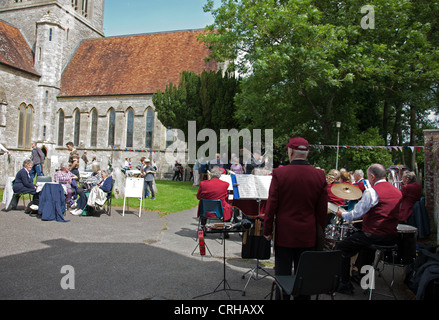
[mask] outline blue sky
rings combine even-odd
[[[210,13],[204,13],[203,7],[207,1],[205,0],[105,0],[104,27],[104,32],[106,36],[113,36],[178,30],[193,29],[200,29],[213,22],[213,18]]]

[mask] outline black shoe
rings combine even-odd
[[[349,295],[353,295],[354,293],[354,288],[351,282],[350,281],[346,283],[340,282],[338,287],[336,291],[337,292],[343,294]]]

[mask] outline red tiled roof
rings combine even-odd
[[[0,63],[7,65],[11,67],[25,71],[33,74],[38,75],[34,67],[33,55],[32,51],[19,30],[0,20]]]
[[[151,94],[164,89],[168,83],[178,84],[181,71],[191,71],[199,74],[204,70],[216,70],[217,64],[212,61],[206,63],[205,59],[209,53],[207,47],[196,38],[204,30],[192,30],[188,31],[182,31],[126,36],[83,41],[62,76],[60,97],[67,97],[117,95]]]

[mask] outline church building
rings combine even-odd
[[[44,172],[51,176],[69,156],[65,143],[72,141],[81,156],[86,151],[90,162],[93,156],[106,169],[108,162],[114,167],[122,165],[125,158],[130,158],[134,167],[142,156],[156,161],[160,170],[160,178],[166,178],[173,168],[163,160],[169,132],[158,120],[151,96],[159,90],[164,91],[168,83],[178,84],[181,71],[190,71],[199,74],[204,70],[218,70],[218,63],[204,59],[210,54],[208,49],[197,37],[204,30],[190,30],[111,37],[105,37],[103,30],[105,0],[0,0],[0,144],[10,152],[0,152],[0,186],[4,186],[8,177],[12,177],[22,166],[24,160],[31,157],[31,142],[36,142],[46,155]]]

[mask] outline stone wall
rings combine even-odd
[[[439,218],[439,130],[424,130],[425,142],[425,178],[424,187],[426,199],[426,206],[431,219],[434,223],[435,229],[432,231],[437,233]],[[439,235],[438,237],[438,243],[439,241]]]

